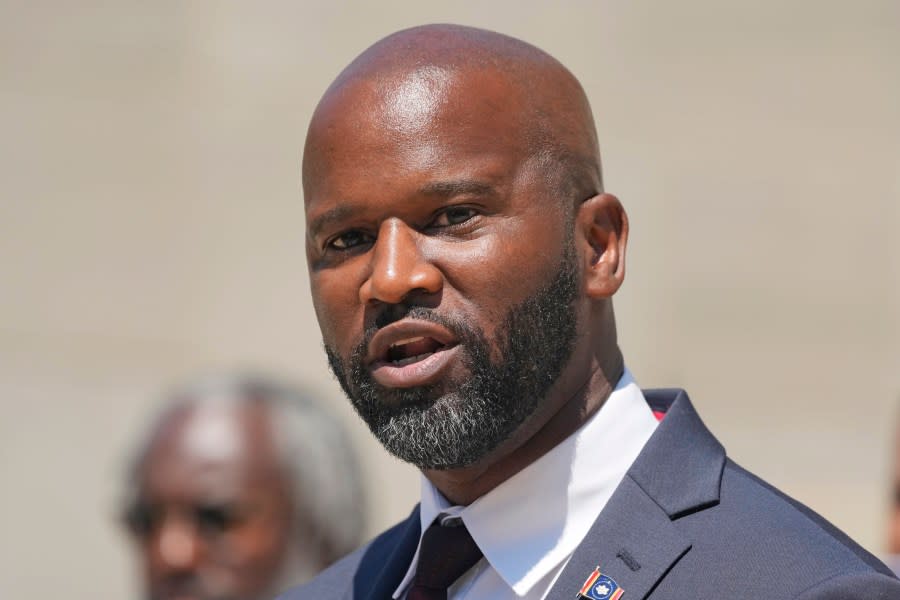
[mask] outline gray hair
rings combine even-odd
[[[338,421],[301,389],[287,384],[275,378],[245,373],[227,373],[201,377],[176,386],[167,396],[172,400],[164,409],[132,464],[132,477],[157,427],[176,411],[193,408],[239,406],[258,403],[266,408],[276,449],[289,480],[295,521],[294,542],[285,567],[294,571],[285,573],[285,577],[304,579],[315,574],[316,570],[352,551],[360,544],[365,526],[365,500],[358,461],[348,437]],[[314,558],[319,565],[296,564],[300,557]],[[321,555],[309,557],[313,548]]]

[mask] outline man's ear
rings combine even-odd
[[[610,194],[604,193],[590,198],[582,203],[577,211],[575,224],[576,240],[582,259],[584,290],[591,299],[609,298],[617,291],[623,282],[625,274],[625,256],[628,233],[628,220],[624,209],[618,198]]]

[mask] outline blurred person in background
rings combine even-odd
[[[892,484],[890,490],[890,504],[887,547],[888,556],[885,562],[900,576],[900,423],[899,421],[895,434],[894,447]]]
[[[337,422],[298,390],[268,378],[240,375],[208,377],[177,388],[170,402],[149,429],[130,466],[123,521],[136,544],[142,567],[147,600],[268,600],[287,587],[306,580],[358,545],[364,524],[360,474],[349,441]]]

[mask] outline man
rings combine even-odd
[[[519,40],[472,28],[439,25],[403,30],[376,43],[351,63],[326,91],[311,120],[303,160],[308,260],[314,304],[332,369],[356,409],[386,449],[423,472],[421,502],[407,519],[285,598],[424,599],[589,599],[900,598],[900,586],[884,566],[820,518],[734,465],[702,423],[682,390],[641,391],[627,371],[617,344],[612,298],[624,279],[628,220],[619,199],[603,191],[598,145],[589,105],[577,80],[551,56]]]
[[[887,553],[886,561],[895,573],[900,573],[900,427],[897,427],[893,446],[895,454],[892,458],[893,470],[890,492],[890,500],[887,547]]]
[[[206,379],[183,386],[151,429],[132,466],[128,501],[124,520],[137,545],[142,563],[148,600],[269,600],[284,589],[306,580],[358,545],[362,525],[359,477],[348,442],[338,424],[301,393],[271,380],[245,376],[226,376]]]

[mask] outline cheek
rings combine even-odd
[[[314,274],[311,278],[312,295],[314,308],[323,339],[327,345],[338,348],[342,353],[348,350],[346,343],[343,339],[349,331],[355,331],[356,323],[360,321],[358,308],[359,302],[359,287],[355,282],[352,273],[346,273],[340,269]]]
[[[241,530],[234,533],[234,538],[230,540],[233,551],[232,556],[236,564],[242,565],[252,569],[265,569],[267,565],[277,563],[286,545],[286,535],[281,523],[259,522],[247,523]]]
[[[221,539],[222,564],[227,566],[241,578],[258,581],[268,579],[280,566],[291,538],[293,530],[291,519],[292,509],[287,492],[280,483],[262,479],[249,478],[242,483],[250,491],[241,498],[241,505],[248,507],[254,507],[245,518],[226,531]]]
[[[507,220],[493,235],[469,242],[436,248],[433,254],[445,277],[447,290],[445,296],[452,293],[468,315],[476,315],[484,332],[489,336],[508,314],[510,309],[534,295],[539,289],[551,281],[557,273],[562,257],[564,233],[560,228],[548,227],[546,222],[522,218]]]
[[[891,532],[893,551],[895,553],[900,553],[900,506],[895,506],[892,512],[891,523]]]
[[[247,593],[264,590],[279,573],[287,552],[287,546],[290,542],[288,533],[289,529],[283,524],[276,524],[269,522],[255,521],[247,524],[239,530],[234,532],[228,542],[231,550],[226,564],[221,565],[229,571],[233,586],[243,589]]]

